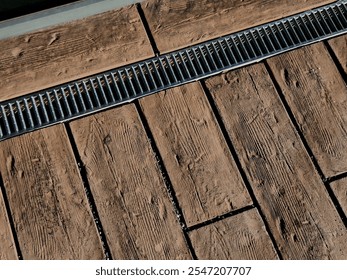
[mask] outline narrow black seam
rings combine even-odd
[[[2,193],[4,204],[6,211],[8,219],[10,226],[11,231],[13,238],[14,243],[18,259],[21,260],[23,260],[23,256],[21,251],[18,239],[15,228],[14,222],[12,216],[8,199],[5,187],[1,173],[0,174],[0,188]]]
[[[267,233],[270,239],[279,258],[279,259],[283,259],[282,254],[270,229],[270,227],[265,216],[255,195],[251,185],[243,168],[241,162],[239,158],[232,142],[231,138],[228,133],[218,109],[210,92],[206,85],[204,80],[200,81],[215,117],[223,135],[229,149],[240,174],[242,178],[255,207],[257,209],[260,216],[264,224]]]
[[[330,183],[343,179],[347,177],[347,172],[343,172],[343,173],[338,174],[327,178],[326,180],[329,184]]]
[[[152,47],[153,51],[156,56],[160,55],[160,53],[154,38],[151,31],[147,20],[143,11],[142,7],[140,3],[135,3],[137,10],[140,17],[145,30],[150,43]]]
[[[103,248],[106,260],[113,260],[110,248],[108,244],[106,236],[100,219],[95,201],[93,197],[87,175],[87,172],[84,164],[80,156],[73,134],[69,125],[69,123],[65,123],[66,132],[70,142],[73,152],[80,174],[85,192],[91,212],[97,229],[100,236],[101,241]]]
[[[224,219],[238,215],[250,210],[254,209],[256,207],[253,205],[249,205],[236,210],[235,210],[225,214],[215,217],[211,219],[198,224],[196,224],[187,228],[188,233],[190,231],[196,230],[201,228],[212,224],[220,221]]]
[[[312,162],[315,170],[318,174],[324,184],[329,196],[333,203],[340,217],[346,228],[347,228],[347,219],[345,214],[329,183],[325,177],[322,170],[319,165],[317,160],[306,139],[302,131],[301,130],[299,125],[295,118],[294,114],[286,100],[281,88],[276,79],[272,70],[266,60],[264,64],[276,90],[283,106],[286,111],[289,118],[306,151]]]
[[[134,103],[135,104],[137,111],[145,131],[155,157],[164,182],[165,187],[172,204],[179,223],[180,223],[182,230],[184,236],[188,247],[192,255],[193,259],[197,259],[196,254],[187,231],[187,227],[186,222],[181,209],[175,192],[170,178],[162,158],[154,138],[146,118],[137,99]]]
[[[345,83],[346,85],[347,83],[347,74],[344,70],[342,65],[340,61],[336,55],[334,51],[328,42],[329,41],[323,41],[325,48],[326,46],[327,51],[337,68]],[[346,34],[345,36],[347,36]]]

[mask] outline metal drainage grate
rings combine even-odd
[[[174,52],[110,71],[78,81],[69,83],[12,100],[0,103],[0,141],[18,135],[57,123],[62,122],[120,104],[172,87],[210,76],[218,73],[262,60],[271,56],[325,39],[339,35],[347,32],[347,1],[343,1],[267,24]]]

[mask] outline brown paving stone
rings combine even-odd
[[[131,6],[111,11],[35,32],[0,41],[0,90],[0,101],[11,98],[66,82],[146,58],[153,55],[152,49],[135,6]]]
[[[158,48],[163,53],[191,45],[234,32],[275,20],[310,9],[316,7],[333,2],[332,0],[310,0],[302,1],[296,0],[292,1],[286,0],[223,0],[216,1],[212,0],[148,0],[142,4],[145,15]]]
[[[203,227],[193,231],[189,234],[194,249],[198,258],[199,259],[210,260],[208,259],[217,260],[247,260],[251,259],[255,260],[272,259],[278,259],[278,258],[271,241],[265,229],[265,227],[256,209],[253,209],[234,216],[233,216]]]
[[[258,64],[253,66],[230,72],[207,80],[207,85],[211,92],[246,173],[267,222],[277,244],[285,259],[347,259],[347,231],[331,200],[323,184],[292,125],[280,101],[269,76],[263,64]]]
[[[103,251],[97,230],[90,210],[76,163],[63,126],[58,125],[4,141],[0,143],[0,170],[2,174],[19,244],[24,259],[103,259]]]
[[[140,103],[159,149],[184,215],[187,225],[190,226],[243,207],[252,203],[223,137],[214,117],[202,88],[198,82],[178,87],[141,99]]]
[[[277,82],[278,82],[291,109],[305,137],[326,177],[329,177],[347,171],[347,88],[333,61],[329,55],[323,43],[318,43],[295,51],[286,53],[272,58],[268,60],[269,65],[273,72]]]
[[[181,227],[175,215],[167,192],[145,132],[133,105],[127,105],[120,108],[103,112],[71,123],[71,127],[82,159],[86,167],[88,178],[113,258],[118,259],[187,259],[191,258],[189,251],[185,242]]]

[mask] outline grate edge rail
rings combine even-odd
[[[0,103],[0,141],[35,130],[67,121],[125,103],[164,90],[254,63],[258,62],[270,57],[307,45],[347,33],[347,1],[344,0],[279,20],[225,36],[196,45],[129,65],[118,68],[24,96],[9,100]]]

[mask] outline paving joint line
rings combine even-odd
[[[235,149],[231,138],[228,133],[224,123],[223,119],[213,98],[209,90],[206,85],[204,80],[200,81],[200,82],[207,98],[211,107],[213,113],[228,147],[228,148],[242,178],[248,192],[253,202],[254,207],[257,209],[260,216],[264,224],[267,233],[270,239],[279,258],[282,260],[283,258],[282,254],[279,248],[265,216],[257,199],[250,182],[248,179],[237,153],[236,149]]]
[[[84,164],[81,158],[71,129],[69,123],[65,123],[65,130],[67,134],[73,153],[81,178],[84,190],[92,216],[98,232],[103,249],[106,260],[112,260],[112,254],[109,246],[107,240],[105,232],[102,225],[101,221],[93,195],[91,189],[87,175],[87,172]]]
[[[315,170],[323,183],[330,199],[335,207],[342,221],[347,229],[347,218],[338,200],[318,163],[318,162],[303,133],[301,130],[299,125],[289,105],[286,100],[282,90],[276,79],[272,70],[267,61],[264,61],[264,64],[269,75],[271,79],[275,89],[278,94],[280,100],[287,114],[289,119],[293,126],[300,140],[303,145],[306,152],[309,157],[310,158]]]
[[[5,211],[8,219],[15,248],[18,259],[19,260],[23,260],[23,255],[20,247],[18,237],[15,228],[14,219],[13,221],[12,213],[10,207],[9,202],[6,191],[5,185],[3,181],[2,175],[0,172],[0,190],[2,194],[5,208]]]
[[[347,172],[344,172],[339,174],[326,178],[326,182],[330,183],[343,179],[347,178]]]
[[[145,16],[144,12],[140,3],[136,3],[135,5],[137,9],[139,15],[144,28],[149,41],[155,55],[159,57],[160,53],[154,38],[151,31],[147,20]]]
[[[181,228],[189,249],[192,255],[193,259],[197,259],[197,257],[189,236],[187,232],[187,225],[181,208],[170,178],[159,150],[150,128],[147,120],[137,99],[134,103],[138,113],[139,117],[144,129],[155,159],[163,180],[165,188],[167,192],[169,199],[172,204],[174,213],[175,213],[178,222]]]
[[[333,49],[330,45],[328,41],[323,41],[324,45],[327,50],[327,51],[337,68],[344,81],[347,87],[347,72],[345,72],[342,65],[340,61],[337,57],[334,50]],[[346,34],[345,36],[347,36]]]
[[[196,230],[206,226],[210,225],[228,218],[236,216],[245,212],[257,208],[253,205],[247,205],[247,206],[240,208],[224,214],[217,216],[213,218],[194,225],[187,228],[186,231],[188,232]]]

